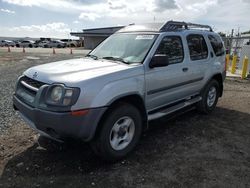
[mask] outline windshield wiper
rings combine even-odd
[[[88,57],[95,59],[93,60],[96,60],[99,58],[96,56],[91,54],[89,54],[87,55],[85,56]]]
[[[126,64],[128,64],[130,63],[123,60],[125,59],[117,57],[108,56],[106,57],[102,57],[102,59],[112,60],[117,61],[119,61]]]

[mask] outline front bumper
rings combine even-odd
[[[34,129],[41,134],[45,136],[49,137],[58,141],[62,141],[67,138],[79,139],[85,141],[90,141],[93,137],[100,119],[107,108],[108,107],[103,107],[99,108],[89,109],[88,113],[84,115],[78,115],[76,116],[71,114],[71,112],[54,112],[43,110],[36,108],[30,106],[24,103],[20,100],[14,95],[13,100],[13,104],[15,109],[20,113],[22,118],[28,123],[30,127]]]

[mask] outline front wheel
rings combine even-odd
[[[217,104],[220,91],[220,89],[218,81],[214,80],[211,80],[206,86],[202,92],[201,95],[202,95],[202,99],[197,105],[197,107],[199,111],[204,113],[207,114],[213,111]]]
[[[110,161],[115,161],[120,159],[126,156],[130,152],[134,149],[139,140],[142,130],[142,119],[139,110],[135,107],[129,104],[120,104],[108,112],[107,117],[101,125],[100,130],[97,130],[97,134],[95,139],[91,143],[92,148],[94,152],[105,160]]]

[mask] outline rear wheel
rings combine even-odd
[[[220,91],[220,89],[218,81],[214,80],[211,80],[206,86],[202,92],[201,95],[202,95],[202,99],[197,105],[197,107],[199,111],[204,113],[207,114],[213,111],[217,104]]]
[[[135,107],[129,104],[119,104],[108,113],[107,117],[101,125],[100,129],[97,133],[95,140],[90,143],[94,152],[105,160],[110,161],[115,161],[120,159],[126,156],[130,152],[134,149],[139,140],[142,130],[142,119],[139,110]]]

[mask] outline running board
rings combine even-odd
[[[199,96],[197,97],[196,97],[192,99],[186,101],[175,105],[161,111],[157,112],[153,114],[148,115],[148,121],[152,120],[157,119],[164,116],[172,113],[176,111],[191,105],[195,103],[196,103],[202,99],[202,98],[203,97]]]

